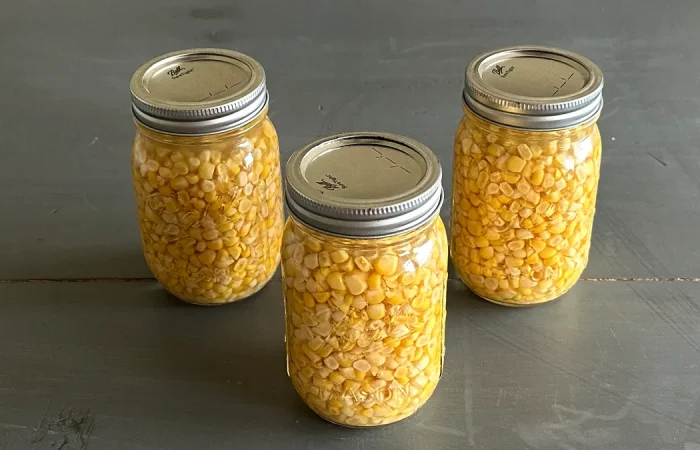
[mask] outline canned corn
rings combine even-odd
[[[431,396],[440,378],[444,353],[445,307],[448,253],[446,233],[438,212],[442,203],[441,168],[435,155],[422,144],[404,137],[382,133],[352,133],[323,139],[298,150],[287,163],[286,198],[290,213],[283,236],[282,265],[284,287],[288,373],[297,392],[316,413],[329,421],[346,426],[372,426],[392,423],[413,414]]]
[[[467,66],[463,99],[464,117],[457,129],[454,146],[453,187],[451,222],[451,256],[460,278],[478,295],[493,302],[513,306],[530,305],[555,299],[571,288],[580,276],[588,261],[601,157],[601,140],[596,122],[601,112],[603,78],[600,69],[587,59],[567,51],[545,47],[513,47],[484,53]]]
[[[158,280],[173,294],[185,301],[205,305],[224,304],[250,296],[265,285],[278,267],[283,220],[280,160],[277,133],[267,115],[268,99],[263,68],[257,61],[241,53],[216,49],[193,49],[166,54],[143,65],[132,77],[131,90],[136,128],[131,164],[143,249],[147,263]]]

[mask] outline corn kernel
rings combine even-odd
[[[525,167],[526,161],[522,158],[518,156],[511,156],[507,162],[507,169],[512,172],[520,173],[523,169]]]
[[[329,285],[333,290],[340,291],[345,291],[346,287],[342,275],[338,272],[334,272],[329,274],[326,279]]]
[[[347,252],[343,250],[340,250],[332,252],[330,256],[334,263],[339,264],[344,262],[348,260],[349,256]]]
[[[396,272],[397,267],[398,263],[398,258],[393,255],[384,255],[379,258],[375,264],[375,270],[381,275],[387,276],[392,275]]]
[[[551,247],[547,247],[538,253],[541,258],[549,258],[553,257],[556,253],[555,249]]]

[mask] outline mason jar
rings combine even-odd
[[[346,426],[371,426],[392,423],[413,414],[431,396],[441,376],[444,351],[445,308],[448,255],[446,231],[438,214],[443,198],[440,165],[435,155],[425,146],[411,139],[386,133],[351,133],[321,139],[295,152],[286,165],[286,199],[290,215],[284,231],[282,267],[286,320],[287,367],[293,386],[308,406],[327,421]]]
[[[150,269],[161,284],[174,295],[187,302],[203,305],[218,305],[246,298],[262,288],[272,276],[279,262],[283,220],[282,191],[278,139],[274,126],[267,116],[268,98],[263,67],[249,56],[232,51],[215,49],[194,49],[169,53],[146,63],[135,72],[130,84],[136,128],[131,164],[144,255]]]
[[[478,295],[492,302],[510,306],[530,305],[550,301],[562,295],[576,283],[588,261],[601,159],[601,139],[596,123],[602,107],[603,76],[599,68],[588,59],[567,51],[545,47],[512,47],[486,53],[473,60],[467,67],[463,101],[464,117],[458,127],[454,144],[453,191],[451,222],[451,255],[455,268],[466,285]]]

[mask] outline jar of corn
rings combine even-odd
[[[130,82],[136,128],[131,164],[143,249],[148,266],[166,289],[184,301],[204,305],[218,305],[249,297],[264,286],[278,267],[283,223],[283,210],[279,151],[276,131],[268,117],[268,96],[263,68],[257,61],[241,53],[216,49],[193,49],[166,54],[140,66]]]
[[[601,139],[596,122],[601,112],[603,78],[600,69],[588,59],[566,51],[544,47],[513,47],[489,52],[478,57],[467,66],[463,103],[464,117],[457,129],[454,148],[453,194],[451,221],[451,257],[460,277],[476,294],[492,302],[512,306],[530,305],[550,301],[562,295],[575,284],[587,264],[590,245],[601,157]]]
[[[446,232],[438,213],[443,197],[440,165],[435,155],[422,144],[404,137],[381,133],[352,133],[322,139],[295,152],[288,162],[286,170],[286,199],[290,215],[283,236],[282,265],[286,320],[287,368],[293,386],[309,407],[326,420],[345,426],[371,426],[392,423],[413,414],[432,394],[441,375],[444,350],[445,308],[448,254]]]

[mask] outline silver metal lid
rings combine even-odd
[[[242,126],[258,115],[268,104],[264,70],[256,60],[244,54],[228,50],[203,48],[172,52],[154,59],[141,66],[133,75],[130,85],[134,116],[144,125],[168,133],[193,135],[210,134]]]
[[[289,159],[286,166],[286,202],[291,214],[306,225],[325,233],[347,237],[374,238],[396,235],[419,227],[438,213],[443,200],[443,190],[441,184],[441,167],[436,155],[424,145],[412,139],[388,133],[356,132],[327,137],[312,143],[296,151]]]
[[[488,120],[513,127],[537,130],[551,130],[569,127],[584,122],[598,114],[602,108],[603,75],[600,69],[588,59],[571,52],[555,48],[535,46],[517,46],[487,52],[472,60],[467,67],[465,77],[464,102],[468,108]]]

